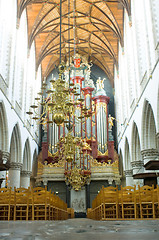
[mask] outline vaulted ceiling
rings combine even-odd
[[[62,12],[61,17],[62,21],[61,28],[61,59],[67,59],[70,51],[70,55],[74,55],[74,48],[80,54],[85,56],[90,61],[91,61],[105,71],[105,72],[113,86],[114,72],[114,65],[118,65],[118,42],[123,46],[123,22],[124,10],[125,8],[127,13],[130,17],[130,0],[62,0]],[[60,58],[60,0],[18,0],[18,18],[19,20],[25,8],[26,9],[28,25],[28,47],[30,48],[34,40],[35,41],[36,55],[36,70],[41,63],[42,69],[42,75],[47,77],[59,62]]]

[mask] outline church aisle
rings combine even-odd
[[[43,240],[47,239],[64,240],[105,240],[110,239],[115,240],[119,239],[126,240],[150,240],[148,239],[159,240],[159,220],[149,220],[141,221],[143,220],[133,221],[96,221],[88,219],[71,219],[63,221],[27,221],[8,221],[0,221],[0,240]]]

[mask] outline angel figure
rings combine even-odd
[[[105,77],[102,81],[101,78],[102,77],[99,77],[97,81],[97,91],[100,90],[104,89],[104,83]]]
[[[108,129],[111,130],[112,130],[112,126],[115,124],[113,124],[113,120],[114,120],[116,119],[109,114],[108,119]]]

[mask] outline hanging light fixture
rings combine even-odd
[[[59,126],[64,123],[63,127],[67,128],[67,132],[65,136],[59,139],[59,141],[57,144],[57,148],[56,157],[61,160],[62,159],[66,162],[65,175],[65,179],[76,191],[81,190],[82,186],[86,185],[86,181],[90,178],[91,170],[90,172],[91,149],[89,145],[86,140],[81,137],[75,136],[75,130],[74,125],[77,124],[82,125],[91,114],[85,105],[83,96],[82,95],[82,87],[80,87],[80,91],[76,86],[76,82],[72,80],[75,76],[76,69],[80,69],[81,66],[82,72],[86,67],[86,63],[81,63],[81,58],[76,52],[76,11],[75,0],[73,0],[73,38],[74,42],[73,49],[73,62],[71,62],[70,49],[70,17],[71,13],[70,8],[70,0],[68,0],[68,65],[61,61],[61,55],[62,57],[61,50],[62,18],[62,0],[60,0],[60,52],[59,75],[57,80],[53,79],[50,80],[51,86],[48,90],[47,85],[45,79],[41,88],[41,92],[39,93],[39,97],[35,98],[35,104],[31,105],[30,109],[27,113],[35,120],[39,122],[38,123],[43,125],[47,132],[47,125],[53,122]],[[68,73],[68,83],[66,80],[65,73],[66,69]],[[42,108],[42,114],[39,115],[39,106],[43,107]],[[80,109],[78,114],[76,114],[76,108]],[[44,90],[46,94],[46,98],[44,100]]]
[[[53,79],[49,82],[53,85],[52,86],[49,90],[48,88],[46,92],[47,95],[45,101],[43,96],[35,98],[36,103],[30,106],[30,110],[26,113],[30,115],[31,115],[33,120],[37,120],[39,124],[43,124],[45,128],[47,124],[54,122],[59,126],[60,125],[65,121],[67,121],[67,117],[70,116],[70,113],[74,113],[74,110],[77,105],[79,100],[77,98],[78,94],[77,94],[75,89],[74,88],[70,88],[71,85],[70,80],[70,69],[69,72],[69,86],[67,86],[67,84],[64,78],[64,71],[66,70],[66,66],[64,62],[61,61],[61,46],[62,24],[62,0],[60,0],[60,34],[59,32],[60,38],[60,57],[59,72],[59,76],[57,80]],[[37,94],[42,95],[43,95],[47,85],[45,81],[44,81],[41,88],[41,92]],[[39,106],[42,106],[42,113],[40,116],[39,113]],[[76,94],[76,96],[72,98],[72,94]],[[70,63],[69,61],[69,65],[70,67]],[[70,55],[69,58],[70,60]]]

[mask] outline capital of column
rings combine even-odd
[[[143,167],[144,163],[143,161],[135,161],[131,162],[132,169],[133,168],[139,168]]]
[[[22,172],[21,170],[21,175],[24,177],[30,177],[31,175],[31,171],[29,171],[23,170]]]
[[[20,170],[22,166],[22,163],[12,162],[10,164],[10,168],[13,170]]]
[[[132,177],[133,173],[133,170],[131,169],[129,170],[125,170],[124,173],[126,177]]]
[[[44,186],[47,186],[48,180],[47,179],[43,179],[43,182]]]
[[[144,165],[145,164],[150,161],[152,160],[152,161],[159,157],[159,153],[157,149],[152,149],[154,148],[150,149],[145,149],[141,151],[142,156],[144,161]]]
[[[9,162],[10,159],[10,154],[11,153],[7,152],[0,150],[0,160],[2,160],[2,164],[6,164],[8,160]]]

